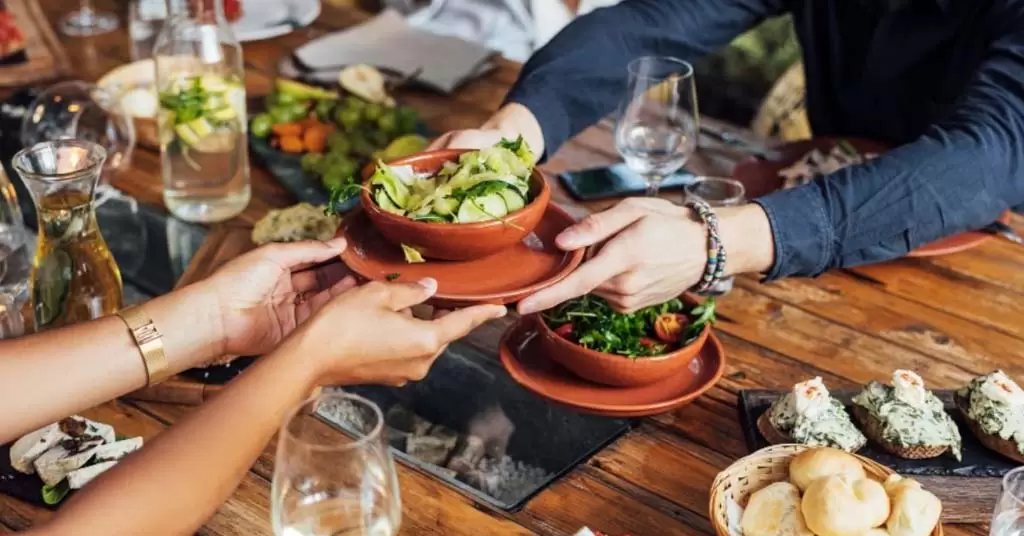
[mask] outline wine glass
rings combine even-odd
[[[989,536],[1024,536],[1024,467],[1019,467],[1005,474],[1002,483],[1002,489],[1000,498],[993,515]]]
[[[698,177],[695,181],[685,186],[684,190],[687,198],[696,198],[704,201],[713,208],[718,208],[741,205],[746,203],[744,184],[731,178],[709,177]],[[730,276],[720,280],[709,289],[701,294],[714,296],[727,294],[732,289],[734,278]]]
[[[29,279],[31,268],[31,255],[34,248],[29,231],[25,229],[21,212],[13,185],[9,180],[4,170],[0,166],[0,339],[20,336],[23,332],[24,327],[22,323],[21,307],[28,299]]]
[[[75,37],[85,37],[103,34],[117,29],[119,25],[118,17],[114,13],[97,11],[92,8],[92,0],[81,0],[79,9],[68,14],[60,20],[60,30],[67,35]]]
[[[649,56],[636,59],[629,63],[627,91],[620,107],[615,133],[616,146],[629,168],[644,177],[647,184],[646,196],[657,197],[660,185],[666,176],[679,170],[696,150],[697,145],[699,118],[692,65],[678,58]]]
[[[383,437],[384,419],[379,407],[367,399],[346,393],[335,392],[315,396],[291,412],[280,430],[272,489],[272,514],[275,536],[392,536],[397,534],[401,519],[401,505],[394,464]]]

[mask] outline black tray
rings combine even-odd
[[[1000,477],[1017,466],[1015,462],[983,446],[968,429],[960,412],[953,402],[953,390],[938,390],[933,393],[943,402],[947,411],[958,425],[963,441],[963,461],[959,462],[949,455],[943,455],[936,458],[924,460],[906,460],[889,454],[870,443],[857,453],[878,462],[904,475],[928,476],[983,477]],[[740,422],[748,448],[753,452],[770,445],[757,430],[756,421],[774,401],[789,392],[774,390],[744,390],[740,392],[739,403]],[[831,395],[849,406],[850,400],[859,391],[833,391]]]

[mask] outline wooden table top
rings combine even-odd
[[[999,368],[1020,379],[1024,372],[1024,249],[1003,240],[992,240],[969,252],[933,259],[907,259],[876,266],[836,270],[815,279],[794,279],[761,285],[755,277],[738,277],[734,291],[720,302],[718,333],[726,348],[727,370],[724,380],[691,406],[644,420],[641,425],[530,501],[521,511],[510,515],[478,504],[429,477],[404,467],[399,470],[404,512],[401,534],[459,536],[531,534],[570,535],[584,525],[615,535],[626,533],[636,536],[714,534],[707,517],[709,488],[716,473],[747,453],[737,418],[737,392],[749,388],[785,388],[817,374],[833,388],[853,388],[870,380],[887,378],[894,368],[916,369],[933,388],[957,388],[974,376]],[[419,110],[434,131],[476,126],[495,110],[520,68],[503,60],[496,71],[446,97],[420,91],[404,91],[399,99]],[[200,531],[200,535],[271,535],[269,492],[274,452],[270,444],[235,493]],[[192,266],[191,277],[200,277],[248,247],[249,225],[269,209],[294,202],[265,172],[253,166],[253,202],[239,219],[214,227]],[[245,45],[246,81],[249,94],[268,93],[278,60],[300,43],[367,18],[358,8],[327,7],[313,26],[279,38]],[[196,407],[118,400],[85,412],[90,417],[113,425],[124,434],[152,437]],[[61,38],[79,78],[94,79],[128,59],[129,44],[124,30],[94,39]],[[608,127],[600,124],[578,136],[544,166],[550,171],[587,167],[617,160]],[[161,204],[158,153],[137,150],[132,171],[117,179],[117,185],[147,203]],[[52,515],[45,510],[0,496],[0,532],[23,529]],[[705,174],[727,174],[738,155],[704,148],[690,166]],[[507,320],[479,329],[473,341],[493,349]],[[75,0],[44,2],[51,21],[77,4]],[[951,525],[947,535],[987,534],[983,525]],[[98,8],[120,10],[121,2],[97,0]],[[557,202],[574,205],[555,184]],[[1014,217],[1014,227],[1024,233],[1024,218]],[[585,206],[593,211],[607,204]]]

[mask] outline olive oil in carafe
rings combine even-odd
[[[37,198],[40,233],[31,276],[33,310],[37,331],[60,327],[90,320],[115,313],[122,307],[123,294],[121,275],[114,259],[97,226],[92,204],[88,194],[76,191],[62,191]]]

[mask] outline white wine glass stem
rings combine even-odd
[[[645,176],[646,184],[646,191],[645,195],[648,197],[658,197],[661,183],[663,182],[664,176],[662,175],[654,174]]]

